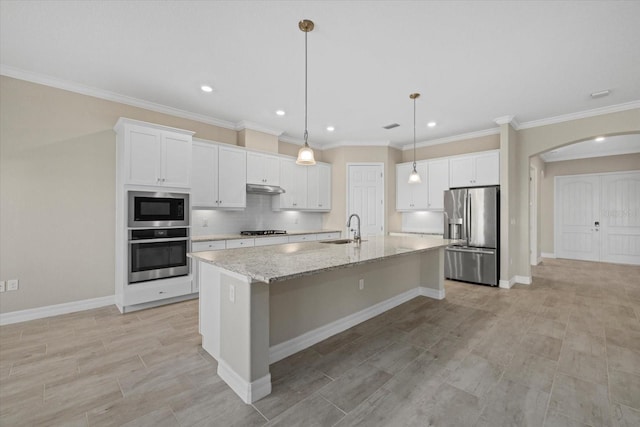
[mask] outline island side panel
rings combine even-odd
[[[420,277],[421,294],[436,299],[445,299],[444,274],[444,248],[440,248],[438,249],[421,254],[422,259],[420,264],[421,268]]]
[[[400,303],[419,295],[419,287],[424,283],[422,263],[428,260],[429,265],[438,265],[438,249],[422,253],[412,254],[308,276],[270,284],[270,345],[273,347],[316,330],[329,324],[387,301],[392,301],[387,310]],[[359,279],[364,279],[364,290],[359,289]]]

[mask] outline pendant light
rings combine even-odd
[[[422,182],[419,174],[416,168],[416,135],[415,131],[416,123],[416,99],[421,95],[418,93],[414,93],[409,95],[413,102],[413,108],[414,112],[413,123],[413,169],[409,176],[408,183],[411,184],[417,184]]]
[[[304,146],[299,151],[296,163],[300,165],[315,165],[314,152],[308,144],[307,115],[307,34],[314,29],[314,23],[311,21],[306,19],[299,22],[299,29],[305,33],[305,119],[304,142]]]

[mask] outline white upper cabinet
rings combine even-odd
[[[460,156],[450,158],[450,188],[463,187],[493,185],[499,185],[500,181],[500,162],[498,149],[491,151]]]
[[[449,159],[444,159],[430,160],[428,163],[427,184],[428,188],[428,209],[433,210],[444,210],[444,191],[449,189]]]
[[[280,177],[280,160],[278,157],[252,152],[247,152],[247,183],[252,184],[275,185],[279,185]]]
[[[177,131],[165,130],[160,127],[145,126],[139,122],[121,119],[116,126],[118,133],[124,147],[124,184],[135,185],[190,188],[191,164],[192,132],[181,133]]]
[[[280,186],[285,189],[285,193],[275,196],[273,202],[275,208],[284,209],[306,209],[307,205],[307,170],[308,166],[301,166],[296,164],[294,160],[284,159],[280,159]]]
[[[428,201],[429,193],[427,176],[428,172],[427,161],[416,162],[416,169],[421,178],[422,183],[408,183],[408,179],[413,167],[413,163],[396,164],[396,210],[401,211],[420,210],[424,210],[428,209]]]
[[[246,208],[246,151],[237,148],[220,146],[207,143],[194,142],[193,147],[193,166],[192,207],[234,208]]]
[[[273,209],[278,210],[282,209],[289,210],[322,211],[331,211],[331,165],[319,162],[315,165],[311,166],[305,166],[297,165],[294,159],[286,159],[280,158],[280,185],[286,192],[273,197]]]
[[[309,209],[321,211],[329,211],[331,208],[331,168],[330,164],[318,163],[316,165],[307,167],[307,208]]]

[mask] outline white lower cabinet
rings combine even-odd
[[[226,243],[226,248],[229,249],[247,247],[251,247],[255,246],[255,239],[253,238],[247,238],[245,239],[239,239],[227,240]]]
[[[224,240],[217,241],[210,241],[192,242],[192,246],[191,251],[194,252],[210,251],[226,249],[226,244]]]
[[[341,237],[341,233],[339,232],[331,232],[327,233],[319,233],[316,235],[318,241],[339,239]]]
[[[284,244],[288,243],[288,237],[286,236],[271,236],[273,237],[269,237],[257,238],[255,240],[255,246],[267,246],[271,245]]]
[[[190,276],[185,276],[171,279],[136,283],[128,285],[123,295],[123,305],[128,306],[145,303],[185,295],[192,293],[192,281]]]
[[[293,235],[288,237],[288,241],[291,243],[313,241],[317,240],[317,235],[315,234],[305,234],[303,235]]]

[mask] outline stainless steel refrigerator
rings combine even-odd
[[[498,285],[499,271],[499,186],[452,189],[444,192],[444,238],[449,239],[455,239],[459,241],[445,249],[445,277],[449,279],[494,286]]]

